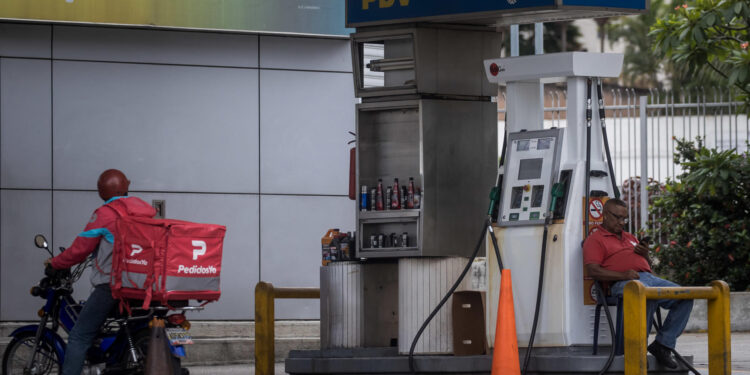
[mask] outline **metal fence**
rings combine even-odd
[[[606,123],[615,174],[624,200],[628,201],[630,208],[629,232],[635,232],[645,224],[641,218],[648,214],[648,186],[655,187],[671,179],[678,179],[683,170],[674,160],[677,139],[695,140],[699,136],[707,147],[721,150],[734,149],[738,152],[746,152],[750,135],[750,120],[747,115],[739,112],[740,103],[732,101],[734,94],[731,90],[715,88],[707,89],[695,89],[683,92],[663,91],[654,89],[645,91],[626,88],[619,88],[605,91]],[[556,87],[547,87],[545,91],[545,128],[566,126],[566,92]],[[504,108],[499,108],[500,135],[504,133]]]

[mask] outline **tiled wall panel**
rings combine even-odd
[[[258,35],[177,31],[67,26],[54,26],[54,58],[59,59],[91,60],[100,61],[196,65],[243,67],[258,67]]]
[[[101,171],[110,168],[121,168],[134,182],[130,189],[156,191],[253,193],[258,191],[258,128],[257,71],[250,69],[235,69],[110,63],[55,61],[54,66],[54,187],[61,189],[91,189]]]
[[[0,141],[0,186],[4,188],[49,189],[51,185],[51,78],[51,64],[49,60],[18,59],[12,58],[0,58]]]
[[[297,70],[335,71],[352,72],[350,47],[348,39],[324,39],[269,36],[260,36],[260,63],[262,68],[267,68]]]
[[[30,288],[38,283],[44,275],[43,261],[48,257],[47,251],[34,247],[34,235],[43,233],[51,243],[51,195],[49,191],[33,191],[1,190],[0,195],[0,269],[0,320],[33,320],[39,308],[43,305],[44,301],[29,294]]]
[[[51,33],[52,27],[49,25],[25,24],[7,23],[0,23],[0,56],[17,57],[42,58],[49,58],[51,55]]]
[[[354,131],[354,101],[351,75],[343,73],[279,71],[262,70],[261,78],[261,193],[348,195],[349,149],[348,141],[355,138],[347,132]]]
[[[337,228],[343,231],[354,231],[355,203],[346,197],[261,196],[261,279],[280,287],[319,287],[319,268],[321,264],[321,239],[329,228]],[[319,300],[279,300],[276,304],[276,319],[317,319],[319,315]]]

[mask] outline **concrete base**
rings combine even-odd
[[[397,348],[365,348],[361,349],[345,349],[291,351],[285,362],[285,371],[290,374],[389,374],[393,375],[410,374],[408,356],[398,355]],[[600,355],[591,355],[591,347],[571,347],[567,348],[535,348],[526,375],[556,374],[560,375],[597,374],[607,361],[608,348],[600,348]],[[437,356],[427,355],[414,357],[415,370],[421,374],[491,374],[492,355],[458,357],[454,356]],[[653,357],[649,355],[648,360],[649,374],[678,375],[688,375],[688,370],[681,366],[677,369],[670,370],[658,365]],[[622,356],[617,356],[606,374],[624,374],[624,365]],[[520,352],[520,362],[523,366],[524,351]],[[686,360],[692,364],[692,356],[685,356]]]

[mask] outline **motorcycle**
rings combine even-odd
[[[40,323],[23,326],[11,332],[12,339],[5,351],[2,362],[3,375],[27,375],[60,374],[67,344],[58,333],[60,328],[69,333],[75,324],[83,305],[72,298],[73,285],[92,261],[91,257],[71,269],[47,272],[37,285],[31,288],[30,294],[46,301],[38,313]],[[188,375],[189,371],[181,366],[181,358],[185,356],[184,346],[193,342],[188,331],[190,323],[183,314],[187,311],[202,310],[202,306],[157,306],[147,308],[131,308],[126,315],[115,308],[100,329],[88,354],[82,375],[144,374],[150,336],[149,321],[154,317],[164,319],[166,334],[171,352],[172,365],[175,375]],[[53,255],[44,236],[35,235],[35,245]]]

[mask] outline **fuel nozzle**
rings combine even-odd
[[[564,195],[564,184],[558,182],[558,183],[553,184],[551,191],[551,200],[549,212],[550,212],[549,218],[554,212],[557,204],[557,199],[563,197]]]
[[[500,190],[501,190],[499,186],[496,186],[491,189],[489,196],[490,200],[488,211],[488,215],[494,222],[495,216],[493,215],[497,212],[500,195]]]
[[[503,182],[504,173],[503,162],[502,158],[501,161],[495,186],[491,190],[489,195],[490,201],[488,209],[488,217],[491,222],[497,222],[498,218],[499,210],[499,206],[501,194],[501,189]],[[503,149],[503,154],[505,153],[505,149]]]

